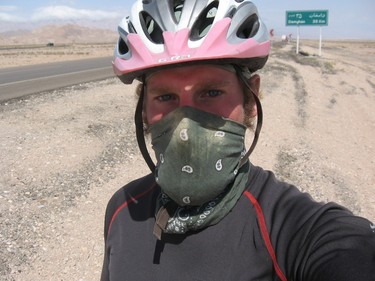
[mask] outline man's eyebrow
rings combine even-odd
[[[157,85],[153,87],[150,87],[152,88],[146,86],[145,91],[146,89],[146,93],[157,94],[170,91],[170,87],[166,86],[161,86]]]
[[[222,80],[216,79],[218,80],[208,80],[196,83],[194,86],[194,89],[210,89],[208,88],[214,89],[220,87],[224,87],[229,85],[233,82],[226,80]],[[172,91],[174,87],[167,85],[154,85],[156,86],[148,87],[146,85],[146,91],[152,94],[157,94]]]
[[[204,81],[200,83],[197,83],[194,87],[195,89],[200,90],[211,89],[215,89],[230,86],[232,83],[230,81],[226,80],[207,80],[209,81]]]

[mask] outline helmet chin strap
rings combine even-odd
[[[145,141],[144,131],[143,118],[143,104],[145,92],[145,79],[143,75],[142,80],[142,87],[139,99],[137,104],[134,118],[136,130],[136,136],[138,145],[140,149],[142,155],[152,173],[154,173],[156,167],[148,151]]]
[[[149,153],[146,145],[144,133],[143,116],[143,104],[145,92],[145,78],[143,75],[142,80],[142,87],[139,99],[137,104],[135,113],[134,118],[136,130],[136,134],[137,142],[143,157],[152,173],[156,172],[155,171],[156,167]],[[249,84],[247,79],[242,72],[242,71],[238,66],[234,65],[234,67],[239,78],[253,95],[256,104],[257,112],[257,123],[254,135],[253,141],[249,149],[244,156],[240,159],[240,167],[245,164],[253,151],[258,141],[263,121],[263,116],[262,107],[260,101],[258,97],[252,89]]]
[[[253,141],[249,149],[243,157],[241,158],[240,163],[240,167],[245,164],[253,151],[258,141],[262,126],[263,122],[263,113],[261,103],[257,95],[250,86],[248,82],[248,79],[244,76],[243,72],[239,66],[235,65],[234,65],[237,75],[242,82],[243,82],[246,87],[252,94],[254,98],[256,104],[257,112],[257,122],[256,129],[255,129]]]

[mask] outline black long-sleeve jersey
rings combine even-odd
[[[217,224],[198,231],[181,234],[163,234],[160,241],[153,235],[156,201],[160,191],[151,174],[130,183],[116,192],[108,204],[105,219],[105,252],[101,281],[137,281],[148,280],[200,281],[221,280],[231,281],[268,280],[321,281],[330,280],[351,281],[358,280],[365,281],[375,280],[375,226],[368,220],[355,216],[343,207],[333,203],[324,204],[316,202],[306,193],[302,193],[294,186],[278,181],[272,173],[252,165],[246,189],[232,211]]]

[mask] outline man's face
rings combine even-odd
[[[148,124],[153,124],[178,107],[185,106],[190,106],[198,109],[204,111],[225,117],[238,122],[243,123],[244,119],[244,96],[242,87],[237,76],[233,73],[222,68],[211,65],[200,65],[198,66],[191,66],[181,67],[159,71],[150,76],[147,82],[145,100],[145,112]]]

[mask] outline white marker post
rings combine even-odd
[[[296,54],[299,54],[299,47],[300,33],[300,28],[298,24],[297,29],[297,35],[296,50]]]
[[[319,56],[321,56],[322,55],[321,51],[322,47],[322,26],[320,26],[320,30],[319,41]]]

